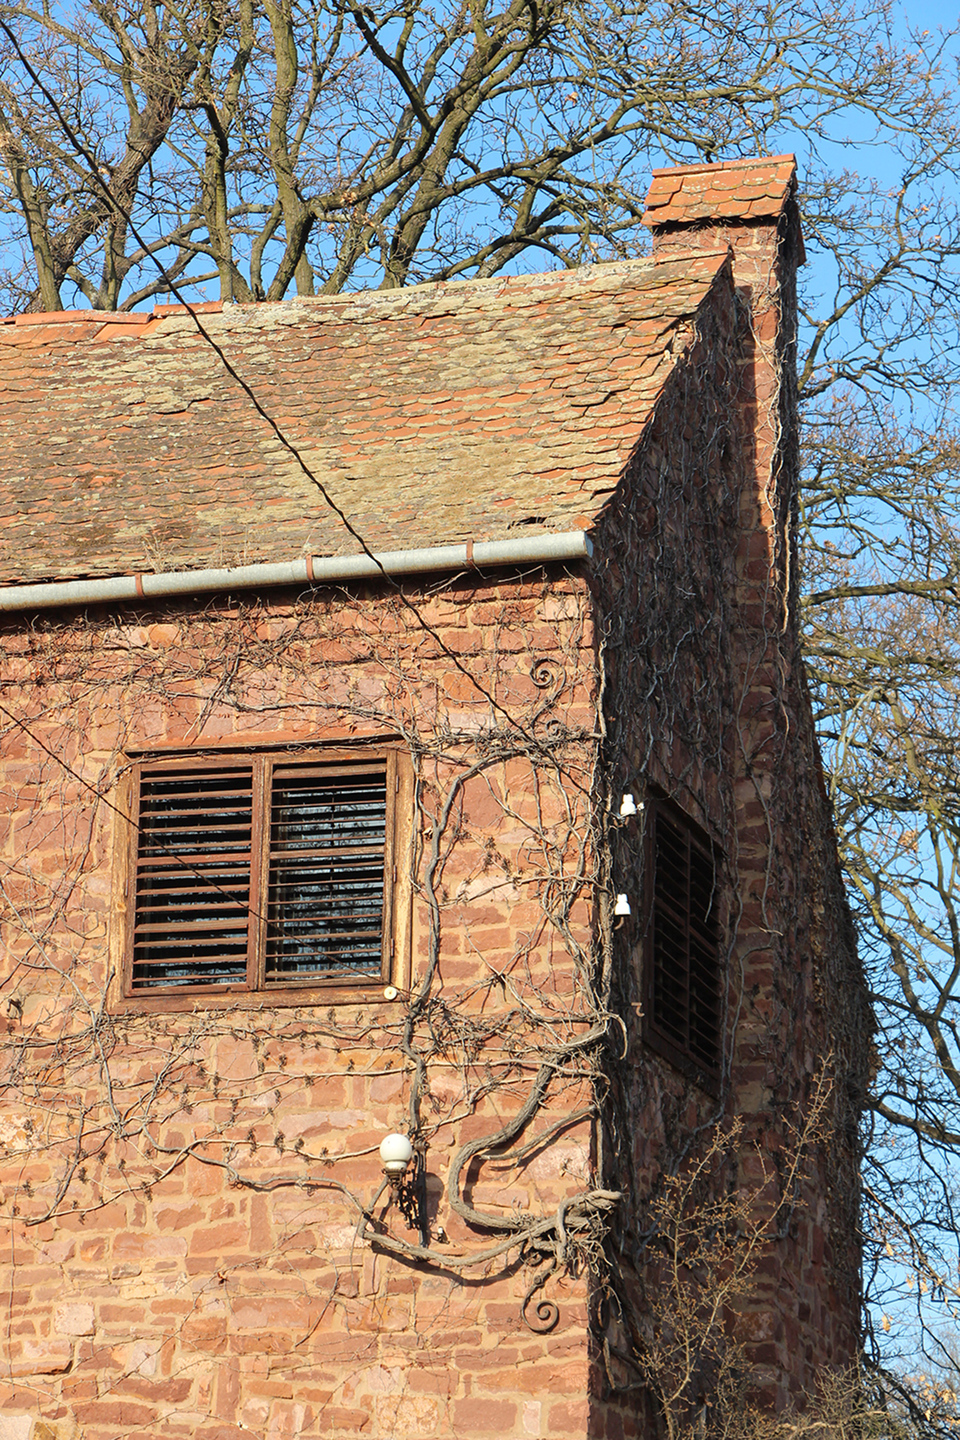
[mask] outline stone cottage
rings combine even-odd
[[[617,1440],[709,1418],[742,1382],[771,1405],[801,1402],[823,1367],[848,1364],[858,1342],[857,1112],[868,1023],[799,660],[792,526],[796,491],[795,270],[802,257],[791,156],[656,172],[648,201],[653,258],[566,272],[269,304],[19,316],[0,327],[0,602],[4,668],[0,708],[3,1354],[0,1364],[0,1435],[24,1440],[249,1440],[301,1436]]]

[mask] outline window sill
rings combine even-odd
[[[261,991],[213,987],[203,993],[194,992],[163,995],[153,992],[122,997],[110,1008],[113,1014],[123,1015],[150,1013],[188,1013],[207,1010],[252,1010],[261,1011],[343,1005],[398,1005],[406,998],[401,991],[389,998],[384,991],[394,988],[379,977],[366,977],[361,981],[344,982],[340,980],[300,987]]]

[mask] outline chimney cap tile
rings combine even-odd
[[[717,162],[700,162],[688,165],[671,166],[654,169],[652,173],[654,177],[681,176],[704,172],[711,173],[726,172],[747,169],[756,171],[776,168],[791,172],[795,169],[795,156],[789,152],[778,156],[743,157]]]
[[[779,214],[795,187],[796,163],[792,154],[772,157],[747,157],[712,165],[703,164],[654,170],[642,223],[649,225],[696,223],[712,217],[718,219],[755,219]]]

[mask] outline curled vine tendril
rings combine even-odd
[[[565,668],[554,656],[535,657],[531,665],[530,673],[533,683],[543,694],[536,707],[531,722],[535,727],[545,714],[555,706],[567,684],[567,673]],[[548,719],[546,726],[552,724]]]
[[[562,689],[566,681],[566,672],[562,664],[553,657],[535,657],[531,665],[530,674],[534,684],[539,689]]]
[[[534,1333],[543,1334],[551,1332],[559,1322],[560,1315],[559,1308],[554,1301],[544,1298],[535,1305],[535,1320],[526,1313],[533,1297],[544,1285],[556,1266],[552,1262],[535,1278],[525,1295],[521,1307],[521,1315],[526,1326]]]

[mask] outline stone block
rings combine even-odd
[[[95,1329],[95,1313],[93,1305],[87,1302],[71,1301],[57,1306],[54,1312],[54,1329],[59,1335],[74,1336],[85,1336],[93,1334]]]

